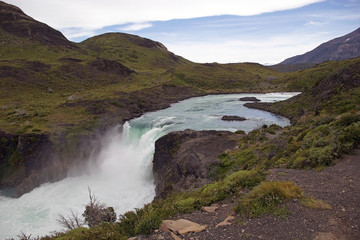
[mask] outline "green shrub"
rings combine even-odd
[[[121,235],[126,236],[133,236],[141,234],[146,234],[146,235],[150,234],[153,230],[158,228],[160,226],[162,219],[162,211],[158,208],[154,208],[150,203],[141,209],[137,209],[134,211],[130,211],[121,216],[120,217],[120,222],[116,224],[117,226],[117,230]]]
[[[343,114],[340,118],[336,123],[338,126],[346,126],[344,127],[348,126],[353,123],[356,122],[360,121],[360,115],[358,115],[350,112],[348,113]]]
[[[353,123],[346,127],[341,130],[338,136],[339,146],[340,150],[339,148],[340,153],[349,153],[349,152],[360,144],[360,122],[356,122],[358,123]]]
[[[264,181],[243,197],[240,200],[236,208],[236,212],[242,214],[247,214],[251,217],[257,217],[261,216],[266,213],[274,211],[279,204],[283,202],[284,199],[299,198],[303,197],[303,190],[291,182],[277,182],[279,181],[272,182]]]

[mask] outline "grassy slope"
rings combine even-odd
[[[82,107],[78,107],[71,111],[63,104],[83,100],[105,100],[118,98],[117,92],[131,92],[159,85],[170,84],[176,86],[188,86],[211,92],[218,91],[222,92],[231,91],[269,91],[277,88],[271,84],[274,79],[282,75],[259,65],[251,64],[197,64],[170,53],[161,44],[135,36],[123,34],[107,34],[91,38],[77,45],[79,48],[74,50],[54,45],[46,45],[40,42],[0,32],[0,39],[2,43],[0,50],[1,58],[0,65],[3,75],[0,80],[1,92],[0,105],[3,110],[0,114],[1,129],[10,132],[50,132],[54,130],[61,131],[61,126],[68,123],[79,124],[93,117]],[[115,61],[136,72],[128,76],[120,76],[111,72],[100,71],[90,64],[98,58]]]

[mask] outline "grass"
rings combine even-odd
[[[243,197],[241,199],[238,204],[236,208],[236,212],[242,214],[247,214],[251,217],[257,217],[261,216],[266,213],[270,212],[274,212],[277,206],[281,204],[284,200],[288,199],[297,198],[302,198],[304,194],[302,189],[298,187],[292,182],[267,182],[263,182]]]
[[[321,200],[319,200],[306,196],[301,188],[297,186],[292,182],[287,182],[273,181],[275,182],[264,181],[253,189],[247,194],[242,197],[239,202],[235,210],[237,213],[251,217],[260,217],[267,213],[272,213],[284,219],[290,214],[285,207],[280,205],[286,200],[293,199],[299,199],[301,204],[307,207],[321,209],[331,209],[330,205]]]
[[[327,203],[321,200],[316,199],[309,197],[305,197],[301,199],[300,198],[300,203],[305,206],[310,208],[319,209],[329,210],[333,208]]]

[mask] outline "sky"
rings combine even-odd
[[[276,64],[290,57],[308,52],[322,43],[351,32],[360,27],[360,0],[211,0],[76,0],[3,0],[19,7],[28,15],[60,31],[71,41],[80,42],[90,37],[109,32],[122,32],[141,36],[163,43],[168,49],[176,54],[195,62],[205,63],[210,62],[228,63],[241,62],[257,62],[263,64]]]

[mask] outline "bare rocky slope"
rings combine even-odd
[[[279,64],[290,64],[313,63],[321,63],[325,61],[329,61],[331,60],[335,61],[353,58],[360,56],[360,27],[354,31],[350,33],[340,37],[334,39],[322,44],[314,49],[302,55],[295,56],[287,59]]]

